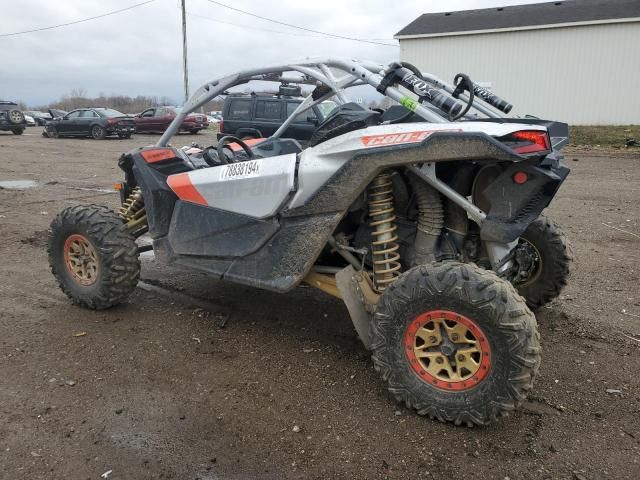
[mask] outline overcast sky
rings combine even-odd
[[[74,88],[84,88],[91,97],[103,94],[168,96],[180,102],[182,95],[181,17],[179,0],[157,0],[128,11],[83,23],[40,32],[0,38],[0,98],[23,101],[32,106],[51,102]],[[188,45],[191,92],[206,81],[243,68],[280,63],[307,56],[347,56],[387,62],[398,58],[399,49],[317,36],[235,12],[202,0],[187,0]],[[422,13],[439,12],[529,3],[537,0],[389,0],[325,0],[318,2],[298,0],[220,0],[237,8],[311,29],[359,38],[380,39],[386,43],[398,44],[391,36]],[[69,22],[130,6],[144,0],[2,0],[0,34],[4,34]],[[253,28],[242,28],[205,19],[201,17],[233,23]]]

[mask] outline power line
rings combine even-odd
[[[188,16],[196,17],[202,19],[207,20],[218,23],[247,29],[279,34],[297,36],[307,37],[314,38],[327,38],[326,36],[320,35],[311,35],[302,33],[288,32],[281,31],[268,29],[246,25],[239,24],[231,22],[225,21],[220,20],[197,14],[191,12],[187,12]]]
[[[297,29],[326,36],[347,40],[390,47],[397,47],[397,45],[384,43],[363,39],[324,32],[302,27],[277,20],[258,15],[256,14],[227,5],[214,0],[207,0],[208,2],[234,11],[257,18],[278,24]]]
[[[20,35],[28,33],[38,32],[68,26],[85,22],[101,18],[119,13],[136,8],[140,6],[154,2],[156,0],[149,0],[124,8],[99,15],[83,19],[61,24],[52,26],[44,27],[12,33],[0,34],[0,37],[4,37]]]
[[[209,21],[251,30],[256,31],[262,31],[272,33],[295,36],[311,38],[320,38],[327,39],[328,37],[324,35],[317,35],[301,33],[288,32],[277,30],[268,29],[247,25],[230,22],[217,19],[202,15],[187,11],[188,16],[194,17]],[[368,40],[392,40],[388,38],[374,38],[372,39],[365,39]],[[341,40],[340,38],[335,40]]]

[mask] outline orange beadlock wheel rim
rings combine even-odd
[[[66,239],[63,248],[64,261],[67,270],[74,280],[84,286],[89,286],[93,284],[97,281],[99,270],[99,265],[96,250],[88,239],[82,235],[78,234],[73,234]]]
[[[461,391],[475,387],[488,375],[491,365],[491,351],[489,343],[482,329],[473,321],[467,317],[452,311],[442,310],[432,310],[418,315],[407,327],[404,337],[405,352],[412,370],[424,381],[442,390]]]

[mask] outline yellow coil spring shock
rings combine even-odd
[[[397,228],[394,210],[393,186],[390,173],[381,173],[373,179],[368,189],[368,199],[370,222],[372,229],[372,250],[373,272],[373,282],[376,289],[381,292],[399,276],[401,267],[400,263],[399,246],[397,242],[398,237],[396,233]]]
[[[138,236],[137,234],[141,234],[146,232],[146,212],[144,206],[144,201],[140,187],[139,186],[134,188],[118,210],[118,215],[124,220],[131,231]]]

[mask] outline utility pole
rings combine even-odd
[[[184,86],[184,101],[187,102],[189,97],[188,72],[187,55],[187,41],[186,18],[186,13],[185,0],[181,0],[182,20],[183,46],[183,64]]]

